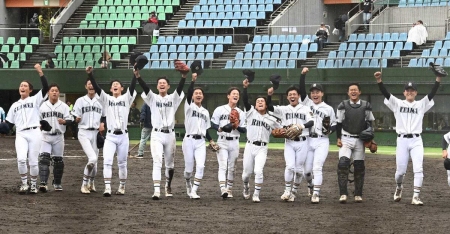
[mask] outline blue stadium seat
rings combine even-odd
[[[186,21],[184,20],[180,20],[178,24],[178,27],[181,28],[185,28],[186,26]]]
[[[336,51],[330,51],[328,55],[328,58],[336,58],[337,54],[336,56]]]
[[[413,50],[413,46],[412,42],[405,42],[405,44],[403,50],[408,50],[409,51]]]
[[[354,56],[354,51],[349,51],[347,52],[345,57],[348,58],[353,58]]]
[[[345,58],[346,51],[338,51],[337,58]]]
[[[291,46],[287,43],[283,43],[285,44],[282,44],[280,51],[289,51],[290,50],[289,46]]]
[[[262,57],[261,56],[261,52],[255,52],[253,55],[253,59],[261,59]]]
[[[261,36],[259,35],[255,35],[253,39],[252,43],[261,43]]]
[[[195,51],[195,45],[188,45],[186,52],[189,53],[194,53]]]
[[[207,46],[206,44],[205,53],[213,53],[214,51],[214,44],[211,44],[209,42]]]
[[[262,44],[254,44],[253,49],[253,51],[257,52],[261,52],[262,50]]]
[[[200,36],[199,39],[198,44],[207,44],[207,37],[205,36]]]
[[[297,68],[296,67],[296,61],[294,60],[288,60],[288,64],[287,67],[293,69]]]
[[[382,41],[382,34],[380,33],[376,33],[374,36],[373,42],[374,41]]]
[[[288,52],[281,52],[280,57],[280,59],[286,59],[287,61],[288,57]]]
[[[185,53],[186,51],[186,45],[179,45],[177,49],[177,52],[180,53]]]
[[[450,67],[450,58],[445,58],[444,63],[444,67]]]
[[[350,59],[345,59],[342,66],[344,68],[350,68],[352,64],[352,60]]]
[[[296,52],[290,52],[289,55],[289,59],[297,59],[298,53]]]
[[[230,44],[231,46],[232,42],[232,36],[225,36],[224,40],[224,44]]]
[[[276,35],[271,35],[269,41],[269,43],[278,43],[278,36]]]
[[[177,46],[175,45],[169,45],[168,51],[166,52],[171,53],[173,53],[177,51]]]
[[[428,58],[425,63],[422,63],[422,67],[428,67],[429,62],[430,63],[434,63],[435,62],[435,58]]]
[[[216,39],[216,44],[224,44],[224,36],[217,36]]]
[[[266,60],[270,59],[271,55],[271,53],[269,52],[264,52],[262,55],[262,59],[266,59]]]
[[[243,52],[237,52],[235,56],[236,61],[238,59],[243,59]]]
[[[374,68],[379,67],[380,67],[379,60],[380,59],[371,59],[369,66],[370,67]]]
[[[407,33],[400,33],[399,37],[399,41],[406,41],[407,39]]]
[[[238,68],[242,68],[242,60],[235,60],[233,68],[236,68],[234,69]]]
[[[358,34],[358,36],[356,40],[358,42],[362,42],[366,41],[365,34]]]
[[[439,52],[439,57],[447,57],[448,55],[448,50],[446,49],[441,49]]]
[[[285,43],[286,41],[286,35],[279,35],[278,39],[278,43]]]
[[[279,59],[280,57],[279,52],[272,52],[271,57],[269,58],[274,59]]]
[[[159,67],[159,63],[160,65],[159,61],[152,61],[151,66],[151,68],[158,69]]]
[[[403,48],[403,42],[395,42],[395,46],[394,46],[393,50],[402,50]]]
[[[163,53],[167,52],[167,45],[160,45],[159,48],[158,52]]]
[[[354,68],[359,68],[360,66],[360,60],[358,59],[354,59],[353,58],[351,67]]]
[[[325,60],[322,59],[318,61],[317,68],[325,68],[325,62],[326,64]]]
[[[299,44],[295,43],[291,45],[290,51],[293,52],[298,52],[299,50]]]
[[[309,48],[308,52],[318,52],[318,44],[316,43],[311,43],[310,47]]]
[[[376,58],[381,58],[382,56],[382,51],[380,50],[376,50],[375,52],[374,50],[373,57]]]
[[[334,64],[334,68],[342,68],[343,66],[343,60],[341,59],[337,59],[339,60],[336,60]]]
[[[270,43],[270,39],[269,35],[263,35],[261,38],[261,43],[264,43],[262,44],[266,43]]]
[[[391,58],[400,58],[400,51],[398,50],[394,50],[393,52],[392,50]]]
[[[205,60],[213,60],[214,58],[214,54],[212,53],[206,53],[205,58]]]
[[[363,54],[365,53],[362,51],[356,51],[355,56],[355,58],[362,58],[365,56]],[[358,63],[359,65],[359,62]]]
[[[294,39],[294,42],[301,43],[302,43],[303,37],[302,35],[296,35]]]
[[[391,41],[399,41],[399,33],[391,33]]]
[[[382,54],[382,58],[390,58],[391,56],[391,51],[387,50],[385,50]]]
[[[165,40],[166,42],[166,37],[164,36],[160,36],[158,39],[157,44],[166,44],[166,43]]]
[[[199,43],[198,40],[199,42],[199,37],[197,36],[193,36],[190,38],[190,42],[191,46],[193,44],[198,44]]]
[[[334,61],[332,60],[327,60],[326,63],[325,68],[334,68]]]
[[[375,43],[371,42],[367,44],[366,50],[375,50]]]
[[[357,50],[361,50],[362,51],[366,50],[366,43],[360,42],[358,45]]]
[[[365,41],[368,42],[375,40],[374,39],[374,35],[372,34],[367,34],[365,38]]]
[[[383,36],[382,40],[385,41],[391,41],[391,37],[390,39],[391,34],[389,33],[384,33]]]
[[[360,65],[361,68],[365,68],[369,67],[369,59],[362,59]]]
[[[433,57],[438,57],[439,53],[439,50],[437,49],[433,49],[430,51],[430,55],[428,56]]]
[[[441,49],[443,45],[443,41],[436,41],[433,47],[433,49]]]
[[[435,63],[437,65],[443,66],[444,62],[444,59],[442,58],[436,58]]]
[[[223,45],[221,44],[217,45],[216,44],[214,51],[214,53],[223,53]]]
[[[260,68],[267,69],[265,68],[269,68],[269,61],[267,60],[262,60],[260,66]]]
[[[281,48],[280,44],[273,44],[271,50],[274,51],[280,51],[281,49]]]
[[[181,44],[186,44],[184,45],[189,44],[190,44],[190,36],[184,36],[183,35]]]
[[[306,60],[307,58],[307,52],[299,52],[298,57],[298,59],[302,60]]]
[[[418,59],[414,58],[410,60],[408,66],[409,67],[417,67],[417,60]]]
[[[354,42],[357,41],[357,35],[355,34],[350,34],[348,41],[350,42]]]
[[[386,42],[384,50],[393,50],[394,48],[394,43],[392,42]]]
[[[253,55],[252,52],[247,52],[245,53],[243,58],[246,59],[250,60],[253,59]],[[237,52],[240,53],[242,52]]]
[[[347,43],[341,43],[338,50],[341,51],[346,51],[347,49]]]
[[[301,44],[300,51],[304,51],[304,52],[308,51],[308,44]]]
[[[376,50],[381,50],[379,51],[384,50],[384,43],[382,42],[378,42],[376,45],[375,51]]]
[[[280,60],[278,63],[277,68],[283,69],[287,68],[287,61],[285,60]]]
[[[267,51],[271,51],[271,44],[264,44],[262,51],[264,52]]]
[[[250,60],[244,60],[243,63],[242,68],[247,68],[245,69],[252,68],[252,61]]]

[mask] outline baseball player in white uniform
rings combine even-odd
[[[362,195],[365,173],[365,166],[364,162],[365,156],[365,151],[364,142],[359,139],[359,134],[364,130],[371,126],[374,117],[372,113],[372,108],[369,102],[360,99],[361,90],[358,83],[352,83],[348,85],[348,93],[349,99],[343,101],[338,105],[337,112],[337,123],[336,127],[337,141],[337,146],[341,148],[339,150],[338,175],[338,183],[340,191],[340,203],[347,203],[348,192],[347,188],[351,162],[351,157],[353,157],[354,173],[354,181],[355,187],[354,196],[355,202],[359,203],[362,202]]]
[[[289,101],[289,105],[283,106],[272,106],[271,97],[273,95],[274,91],[273,87],[268,90],[268,110],[273,111],[276,116],[281,116],[282,126],[288,126],[292,124],[299,124],[303,130],[300,136],[293,140],[287,138],[285,141],[284,157],[286,162],[285,173],[285,190],[281,197],[282,200],[292,202],[295,200],[297,191],[301,181],[304,172],[308,149],[309,128],[313,126],[314,122],[312,118],[313,114],[308,106],[299,103],[300,98],[298,89],[293,86],[286,90],[287,100]],[[292,182],[294,179],[293,185],[292,187]]]
[[[186,74],[182,74],[182,77],[175,92],[168,94],[168,90],[170,89],[170,83],[168,77],[159,77],[157,80],[157,88],[160,94],[155,94],[142,79],[138,77],[138,81],[144,91],[141,96],[146,104],[149,106],[152,112],[151,118],[153,129],[151,136],[150,148],[153,159],[153,173],[154,193],[152,197],[153,200],[159,200],[160,198],[161,171],[162,167],[162,158],[164,153],[166,183],[165,184],[165,197],[173,197],[171,186],[174,173],[174,160],[176,148],[176,139],[174,130],[175,122],[175,113],[184,97],[183,87],[186,79]]]
[[[414,175],[414,192],[412,200],[412,205],[424,205],[419,196],[423,181],[423,157],[424,153],[423,142],[421,136],[423,119],[424,115],[434,104],[433,98],[438,90],[441,81],[441,77],[436,77],[436,81],[430,93],[418,101],[416,101],[417,91],[415,84],[411,82],[406,83],[404,91],[405,100],[399,99],[388,92],[385,86],[382,82],[381,75],[381,71],[374,74],[381,92],[385,97],[384,103],[394,114],[396,121],[397,145],[396,150],[396,161],[397,167],[395,175],[395,179],[397,184],[396,190],[394,194],[394,201],[399,202],[401,199],[403,187],[402,184],[406,172],[409,159],[411,157]]]
[[[39,106],[43,103],[47,96],[48,86],[47,80],[40,65],[36,63],[35,68],[41,78],[42,88],[35,96],[29,96],[33,90],[33,86],[29,81],[25,80],[21,82],[19,88],[20,100],[13,103],[8,112],[5,123],[0,123],[9,129],[12,129],[13,125],[16,125],[16,137],[15,144],[17,155],[18,168],[21,178],[22,184],[19,189],[19,194],[25,194],[29,191],[32,195],[38,193],[37,182],[37,177],[39,173],[38,162],[38,158],[42,140],[42,135],[39,128],[40,126],[40,117]],[[31,186],[28,185],[28,178],[27,174],[28,170],[27,165],[27,158],[30,168],[30,174]]]
[[[235,87],[230,87],[227,93],[228,104],[217,107],[214,111],[211,120],[212,128],[218,131],[218,138],[217,143],[220,148],[216,153],[219,167],[218,172],[218,177],[222,198],[232,198],[232,188],[234,181],[235,166],[239,153],[239,141],[240,133],[246,133],[246,129],[245,116],[242,110],[237,107],[237,104],[239,100],[240,93],[239,89]],[[238,127],[230,132],[226,132],[222,131],[222,127],[230,123],[229,116],[232,109],[236,109],[238,111],[240,118],[240,122]]]
[[[450,160],[448,156],[448,148],[450,141],[450,132],[449,132],[443,136],[442,141],[442,158],[444,158],[445,159],[444,164],[445,165],[448,165],[448,160]],[[447,170],[447,180],[449,187],[450,185],[450,170]],[[447,168],[449,167],[445,166],[445,168]]]
[[[305,168],[305,176],[308,183],[313,185],[313,190],[311,196],[311,202],[315,204],[319,203],[320,198],[319,198],[323,177],[322,169],[328,154],[330,142],[329,141],[328,135],[335,131],[336,121],[335,113],[332,107],[325,103],[323,100],[324,91],[322,86],[316,83],[312,84],[309,90],[310,92],[310,96],[309,98],[306,92],[305,85],[306,74],[309,70],[305,67],[302,71],[300,79],[300,85],[299,87],[301,100],[302,104],[309,106],[313,114],[314,125],[310,130],[310,137],[308,143],[309,147],[307,157]],[[330,129],[325,129],[322,125],[323,121],[327,116],[330,120]]]
[[[68,105],[59,100],[60,93],[58,84],[51,84],[48,91],[49,99],[40,106],[41,119],[47,121],[50,125],[52,127],[50,131],[42,130],[42,142],[40,150],[39,163],[40,185],[39,191],[46,192],[48,191],[47,183],[50,172],[49,168],[51,161],[53,166],[53,172],[54,178],[52,183],[54,187],[55,191],[62,191],[63,189],[61,183],[64,170],[64,163],[63,159],[64,147],[64,134],[66,130],[66,125],[72,124],[72,119],[70,114]]]
[[[211,128],[209,111],[202,106],[201,103],[203,101],[204,95],[202,88],[194,88],[194,85],[197,78],[197,73],[192,73],[192,81],[189,87],[186,98],[186,102],[184,106],[185,120],[185,125],[186,133],[182,144],[182,148],[184,156],[185,164],[184,176],[186,180],[187,195],[194,199],[200,199],[200,197],[197,193],[198,188],[203,178],[206,156],[205,137],[212,145],[214,142],[206,129]],[[193,185],[191,179],[194,167],[194,160],[196,165],[196,170]]]
[[[125,94],[121,95],[124,88],[122,84],[119,80],[112,80],[110,90],[112,96],[105,93],[96,82],[92,73],[94,68],[90,67],[87,67],[88,78],[92,85],[95,91],[99,96],[99,100],[103,107],[108,131],[107,132],[103,149],[104,164],[103,171],[105,186],[104,197],[111,197],[111,189],[112,169],[114,154],[117,153],[117,159],[119,171],[120,186],[116,192],[117,195],[124,195],[127,176],[127,159],[129,147],[129,140],[127,126],[128,115],[131,104],[136,96],[135,85],[136,87],[136,76],[139,76],[139,72],[135,70],[130,86]]]
[[[255,106],[252,106],[249,102],[247,91],[250,82],[246,79],[243,82],[243,100],[247,124],[247,141],[244,152],[243,161],[243,169],[242,178],[244,185],[243,195],[245,200],[250,198],[249,183],[250,176],[254,173],[255,175],[255,189],[252,198],[253,202],[258,203],[260,202],[260,192],[263,182],[263,171],[266,160],[267,159],[268,147],[271,131],[276,128],[283,128],[277,121],[277,119],[267,113],[267,105],[265,97],[258,97],[255,102]]]
[[[103,107],[100,102],[99,98],[96,94],[91,81],[87,80],[84,88],[88,91],[86,95],[77,99],[73,108],[73,112],[76,118],[76,122],[78,123],[78,139],[85,153],[88,158],[88,162],[84,169],[83,180],[81,188],[81,193],[88,194],[91,192],[96,192],[94,181],[97,171],[97,166],[99,150],[97,146],[97,134],[104,131],[104,123],[105,117],[101,117],[104,115],[103,111]]]

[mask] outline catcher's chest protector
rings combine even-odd
[[[343,122],[343,129],[348,132],[352,134],[358,134],[366,128],[365,113],[367,109],[368,111],[367,105],[368,107],[368,102],[361,100],[361,104],[350,104],[350,100],[346,100],[342,103],[344,103],[345,114],[345,118]]]

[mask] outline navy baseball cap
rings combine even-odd
[[[309,91],[311,91],[315,89],[316,89],[323,92],[323,88],[322,85],[315,83],[313,83],[310,88]]]
[[[413,90],[417,91],[416,85],[412,82],[407,82],[405,85],[405,90],[409,89],[413,89]]]

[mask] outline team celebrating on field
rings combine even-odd
[[[321,84],[313,83],[310,87],[308,96],[305,82],[308,68],[302,69],[298,87],[292,85],[285,92],[289,105],[272,105],[272,96],[279,85],[280,75],[271,75],[272,87],[267,90],[267,96],[258,96],[251,104],[247,90],[255,77],[255,72],[244,70],[243,90],[232,86],[227,93],[228,103],[217,107],[210,118],[210,112],[201,105],[205,94],[203,89],[194,85],[202,71],[201,64],[195,61],[190,68],[181,61],[175,61],[175,69],[181,73],[181,78],[175,91],[169,94],[170,82],[167,77],[159,77],[156,82],[157,93],[153,92],[141,77],[139,71],[144,65],[137,57],[131,83],[125,93],[121,80],[112,80],[110,87],[111,96],[102,90],[94,78],[93,67],[86,67],[88,77],[85,83],[86,95],[77,99],[73,109],[74,120],[66,104],[59,100],[59,85],[49,84],[39,64],[34,66],[41,79],[42,89],[32,97],[33,85],[28,81],[21,81],[19,89],[20,99],[12,105],[8,112],[5,123],[0,123],[0,133],[7,133],[15,124],[16,132],[16,146],[18,168],[21,179],[19,194],[47,192],[51,164],[53,168],[53,186],[55,191],[63,191],[62,180],[64,169],[64,133],[73,120],[78,123],[78,139],[88,159],[82,180],[81,193],[86,194],[96,191],[94,181],[97,171],[99,148],[103,148],[103,159],[104,197],[111,197],[112,168],[115,153],[119,170],[119,185],[114,194],[124,196],[126,189],[129,142],[127,123],[130,107],[137,95],[136,82],[144,89],[141,96],[150,109],[152,126],[150,148],[153,160],[153,200],[161,199],[161,174],[164,159],[165,174],[164,193],[166,197],[174,196],[171,184],[175,173],[174,159],[176,150],[175,123],[175,113],[185,97],[183,90],[188,72],[193,71],[184,106],[185,121],[184,126],[186,131],[182,144],[185,166],[184,174],[187,194],[191,199],[200,199],[199,188],[204,175],[207,147],[217,155],[220,196],[224,199],[232,199],[236,164],[239,153],[239,137],[246,133],[246,143],[243,155],[243,198],[259,203],[264,179],[263,172],[267,157],[270,137],[285,138],[284,157],[286,164],[284,174],[285,189],[281,195],[281,200],[294,202],[302,180],[306,181],[311,202],[318,205],[323,181],[322,169],[329,152],[330,142],[328,135],[336,132],[339,155],[337,170],[340,203],[348,203],[349,173],[354,174],[354,200],[357,204],[363,201],[363,189],[365,174],[365,155],[367,147],[373,154],[377,149],[372,126],[374,119],[370,102],[360,99],[361,90],[358,83],[349,83],[347,93],[349,98],[338,105],[336,111],[323,101],[324,89]],[[441,67],[432,67],[437,79],[429,94],[416,102],[417,89],[415,83],[409,82],[404,86],[404,101],[389,93],[382,81],[381,71],[374,74],[386,106],[395,114],[397,139],[394,201],[398,203],[402,199],[403,182],[409,159],[413,160],[414,190],[411,205],[424,205],[419,196],[423,181],[423,162],[424,150],[421,135],[424,114],[434,105],[433,99],[446,72]],[[446,169],[450,169],[447,148],[450,141],[450,133],[443,136],[443,154]],[[251,196],[250,177],[254,173],[254,190]],[[211,130],[217,131],[217,144],[211,137]],[[243,109],[237,107],[242,94]],[[27,158],[29,166],[30,184],[28,180]],[[448,180],[450,186],[450,170],[448,170]],[[206,148],[205,139],[210,143]]]

